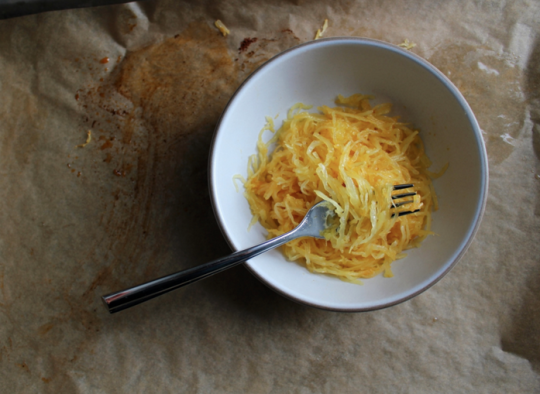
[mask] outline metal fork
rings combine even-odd
[[[235,252],[230,255],[199,266],[182,271],[130,288],[104,296],[102,299],[110,313],[114,313],[144,302],[165,293],[228,269],[267,251],[273,249],[297,238],[308,236],[323,239],[322,233],[330,224],[330,218],[335,214],[332,205],[325,201],[321,201],[312,207],[298,226],[290,232],[281,235],[256,246],[240,251]],[[394,200],[415,195],[417,192],[408,192],[392,196],[392,208],[396,208],[414,201],[404,201],[394,204]],[[414,187],[412,184],[394,185],[394,190],[401,190]],[[417,211],[403,211],[392,215],[402,216],[416,212]]]

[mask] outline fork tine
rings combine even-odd
[[[398,185],[395,185],[393,186],[393,190],[400,190],[413,187],[415,185],[411,184],[402,184]]]
[[[405,201],[393,204],[392,205],[393,208],[396,208],[410,203],[414,203],[414,201],[412,200],[408,200],[410,201]]]
[[[394,200],[401,198],[413,196],[417,194],[417,192],[406,192],[408,193],[403,193],[392,196],[392,204],[391,208],[396,208],[414,202],[413,200],[410,200],[397,203],[394,203]],[[414,184],[402,184],[398,185],[394,185],[392,190],[401,190],[414,187]],[[414,211],[404,211],[397,213],[393,213],[392,216],[393,217],[397,215],[399,217],[418,212],[421,211],[418,209]]]
[[[412,211],[405,211],[397,213],[398,218],[399,217],[414,213],[418,212],[421,210],[419,209]],[[391,216],[394,217],[396,214],[395,213]]]
[[[412,196],[417,194],[417,192],[410,192],[408,193],[404,193],[392,196],[392,200],[394,200],[400,198]]]

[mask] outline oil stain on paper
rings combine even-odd
[[[522,72],[516,64],[516,60],[508,55],[500,55],[487,48],[479,48],[464,44],[442,44],[428,60],[444,73],[453,82],[463,95],[471,107],[483,132],[489,159],[496,164],[503,161],[513,152],[516,141],[522,137],[524,124],[523,120],[527,105],[522,88]],[[499,89],[492,89],[495,84]]]
[[[86,112],[84,123],[93,130],[96,143],[93,154],[99,158],[94,171],[109,170],[111,186],[103,201],[105,206],[101,222],[110,235],[103,248],[115,257],[97,274],[83,296],[92,298],[97,288],[117,289],[157,275],[164,261],[171,260],[174,255],[184,255],[192,249],[193,262],[200,258],[201,239],[207,238],[207,231],[197,224],[202,220],[214,223],[207,187],[207,160],[214,129],[223,109],[239,84],[261,64],[275,54],[300,42],[290,30],[279,32],[272,38],[248,38],[239,45],[238,50],[231,50],[223,38],[205,22],[194,22],[183,32],[160,43],[127,54],[109,78],[96,86],[78,92],[79,102]]]
[[[72,95],[81,113],[80,129],[91,131],[92,140],[67,158],[66,177],[81,174],[78,180],[86,183],[100,213],[99,219],[100,237],[89,240],[86,254],[80,256],[69,275],[75,281],[59,291],[69,311],[42,324],[39,329],[40,337],[48,341],[60,340],[63,330],[80,331],[79,340],[72,344],[70,354],[49,354],[56,369],[43,374],[43,382],[54,386],[70,377],[59,378],[66,364],[76,363],[82,353],[92,352],[92,343],[110,321],[103,321],[104,311],[99,299],[104,294],[123,289],[177,270],[206,262],[229,252],[215,221],[211,206],[207,181],[207,163],[214,129],[228,101],[243,80],[270,57],[300,42],[291,30],[276,31],[269,37],[247,37],[240,42],[229,43],[206,20],[192,23],[182,32],[150,46],[130,52],[120,58],[96,55],[91,59],[78,59],[77,64],[93,72],[97,83],[80,89]],[[109,73],[99,73],[100,68],[111,68]]]

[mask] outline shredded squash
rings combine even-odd
[[[407,50],[411,50],[412,48],[416,47],[416,43],[412,42],[411,42],[407,39],[405,39],[403,43],[399,44],[398,46],[403,48]]]
[[[431,165],[417,131],[394,117],[387,116],[391,109],[391,104],[383,104],[372,107],[369,101],[373,97],[357,94],[347,98],[338,95],[335,108],[321,106],[318,113],[307,112],[311,107],[300,103],[291,108],[281,128],[276,133],[272,118],[267,118],[267,126],[260,132],[257,147],[258,153],[250,157],[248,165],[248,179],[244,182],[245,194],[253,214],[252,225],[258,221],[267,229],[269,239],[288,232],[298,225],[310,208],[319,201],[326,200],[335,207],[336,223],[323,234],[326,239],[300,238],[281,247],[287,259],[303,264],[312,272],[334,275],[346,281],[360,283],[360,278],[370,278],[382,273],[387,277],[393,276],[390,263],[405,256],[404,250],[417,246],[430,234],[431,214],[436,198],[428,170]],[[413,183],[416,193],[413,203],[397,208],[392,204],[393,185]],[[418,209],[418,213],[399,217],[393,213]],[[266,131],[275,132],[267,143],[262,140]],[[275,149],[269,156],[269,148],[275,144]]]
[[[314,37],[314,41],[315,40],[322,38],[323,34],[325,33],[327,28],[328,28],[328,19],[325,19],[323,25],[321,29],[318,29]]]
[[[87,133],[87,138],[85,142],[85,143],[80,144],[75,147],[77,148],[83,148],[91,142],[92,137],[91,130],[88,130]]]
[[[216,20],[214,24],[222,34],[225,37],[230,34],[230,31],[221,20]]]

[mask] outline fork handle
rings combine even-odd
[[[280,246],[298,237],[296,228],[294,230],[271,239],[263,243],[250,248],[233,253],[227,256],[196,267],[165,276],[137,286],[103,296],[102,299],[109,312],[114,313],[131,307],[178,288],[208,277],[240,264],[241,263],[262,253]]]

